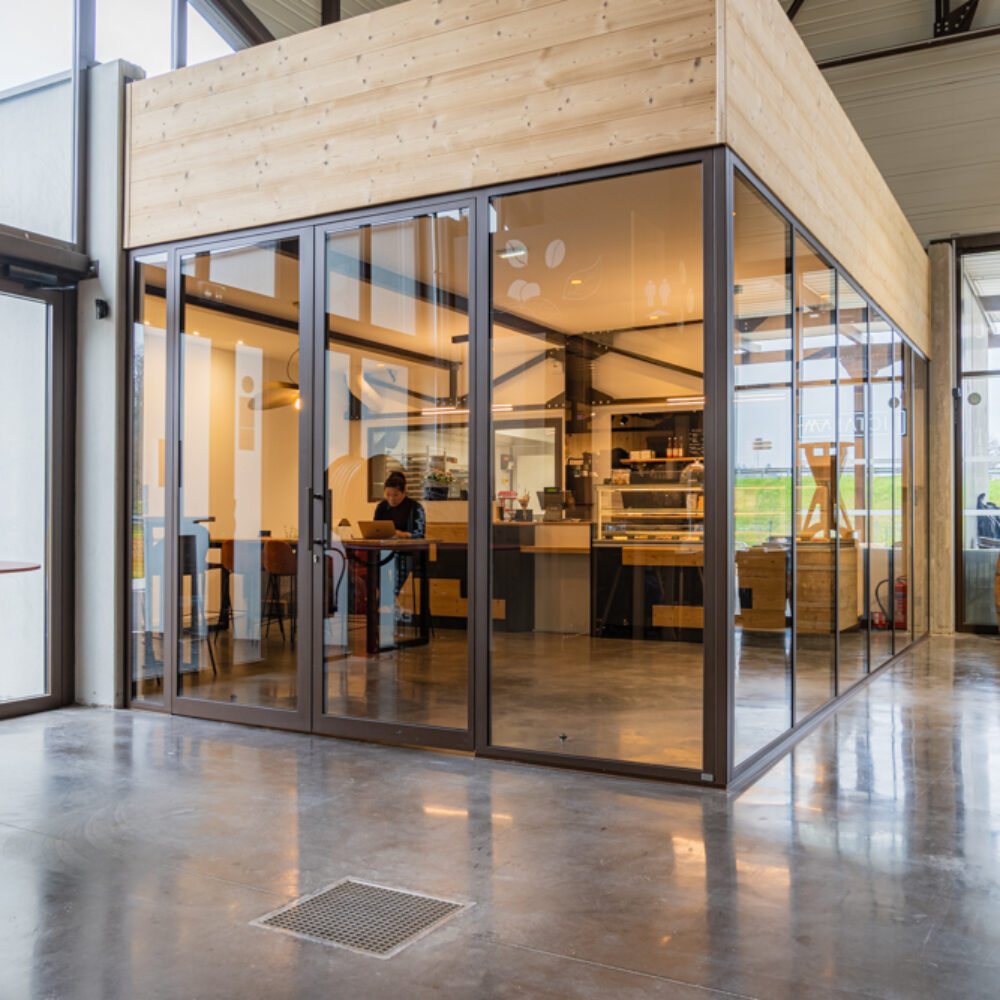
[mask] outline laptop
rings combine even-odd
[[[395,537],[395,526],[393,522],[389,520],[378,520],[376,521],[359,521],[358,524],[363,539],[388,539]]]

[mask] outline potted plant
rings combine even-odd
[[[453,473],[444,469],[432,468],[425,477],[425,500],[447,500],[450,488],[454,481]]]

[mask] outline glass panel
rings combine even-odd
[[[892,576],[894,459],[893,442],[894,416],[893,347],[891,326],[877,314],[872,317],[870,325],[870,437],[871,459],[869,466],[870,483],[869,596],[870,609],[870,667],[874,670],[892,656],[893,581]]]
[[[326,243],[327,305],[326,396],[326,530],[324,623],[324,712],[332,715],[460,729],[468,728],[469,500],[469,396],[468,213],[462,209],[328,235]]]
[[[962,501],[961,531],[962,541],[963,605],[958,611],[963,625],[997,627],[997,608],[994,596],[994,581],[997,570],[997,552],[1000,548],[1000,477],[1000,386],[993,378],[963,377],[960,382],[962,392],[961,415],[962,463],[961,479]],[[966,372],[1000,368],[1000,250],[964,255],[961,259],[961,350],[962,370]]]
[[[997,557],[1000,552],[1000,424],[1000,377],[975,377],[962,380],[962,537],[964,575],[962,620],[967,625],[997,626],[997,607],[994,594],[994,582],[997,572]]]
[[[0,34],[0,177],[0,223],[71,242],[73,238],[74,108],[72,83],[74,0],[38,0],[32,3],[5,3],[3,7],[3,30]]]
[[[702,223],[701,166],[696,165],[514,195],[494,200],[492,367],[494,498],[492,598],[491,741],[494,745],[690,768],[702,767],[704,438]]]
[[[163,703],[164,652],[164,577],[166,414],[166,255],[160,255],[135,261],[132,330],[131,550],[130,609],[131,700],[135,701]]]
[[[299,459],[301,408],[299,389],[299,267],[297,239],[286,239],[204,252],[182,258],[182,311],[180,327],[181,447],[180,527],[178,540],[179,690],[182,695],[284,709],[296,708]]]
[[[171,71],[171,0],[96,0],[95,51],[97,61],[101,63],[123,59],[140,66],[149,77]]]
[[[202,15],[193,4],[187,3],[187,65],[190,66],[233,53],[233,48]]]
[[[1000,250],[961,256],[961,366],[963,372],[983,371],[1000,369],[1000,337],[996,328],[1000,321]]]
[[[868,668],[868,639],[866,598],[868,517],[866,440],[868,423],[867,367],[868,309],[866,300],[841,278],[839,282],[838,373],[838,446],[839,480],[837,499],[839,512],[838,587],[840,614],[838,660],[838,691],[842,692],[865,675]]]
[[[893,346],[893,418],[893,568],[892,611],[894,630],[894,653],[900,653],[912,640],[912,618],[908,606],[908,588],[912,573],[911,561],[912,545],[912,464],[910,426],[911,400],[911,350],[903,341],[898,331],[894,331]]]
[[[927,363],[920,355],[913,353],[913,412],[910,424],[913,435],[913,578],[910,583],[910,591],[913,610],[913,638],[918,639],[930,632],[930,609],[928,600],[929,586],[928,532],[930,523],[927,490]]]
[[[795,581],[795,721],[799,721],[835,696],[834,671],[837,594],[837,541],[840,525],[836,489],[842,459],[837,441],[836,358],[836,330],[835,325],[836,273],[802,238],[795,238],[797,406]],[[854,575],[848,574],[842,594]]]
[[[733,506],[737,605],[735,641],[736,656],[735,687],[734,763],[740,763],[791,726],[791,705],[789,576],[793,489],[791,232],[787,223],[746,180],[737,174],[734,192],[734,376],[735,386],[733,422],[734,488]]]
[[[4,469],[0,481],[0,702],[48,694],[46,581],[48,576],[47,555],[47,465],[48,461],[47,376],[48,306],[39,301],[0,294],[0,468]]]

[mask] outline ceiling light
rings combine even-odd
[[[236,344],[242,346],[244,343],[244,341],[242,340],[238,340]]]
[[[296,397],[294,404],[294,408],[301,411],[302,405],[301,397]]]
[[[584,279],[578,278],[573,278],[569,280],[569,284],[575,286],[582,285]]]

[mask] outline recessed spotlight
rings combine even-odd
[[[582,284],[584,279],[578,278],[571,278],[569,284],[577,286]]]
[[[238,340],[236,344],[240,346],[244,345],[244,341],[242,340]]]

